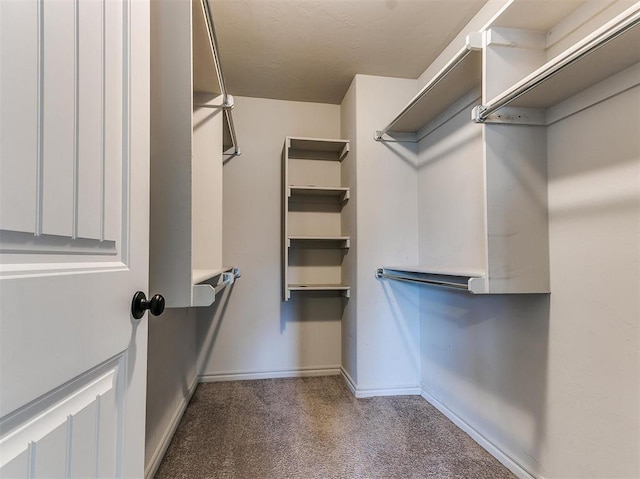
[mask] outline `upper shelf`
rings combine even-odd
[[[481,122],[491,118],[492,114],[505,106],[546,109],[635,64],[640,62],[640,3],[638,3],[561,54],[557,56],[517,83],[487,102],[474,110],[474,121]]]
[[[467,36],[465,45],[420,91],[383,130],[375,131],[375,140],[385,140],[384,135],[405,134],[415,134],[407,136],[406,141],[417,141],[416,133],[465,94],[480,85],[482,70],[481,61],[482,57],[481,53],[482,43],[480,34],[472,34]]]
[[[291,137],[287,137],[286,141],[286,145],[288,149],[288,158],[301,159],[309,159],[328,160],[341,161],[345,158],[349,151],[349,140],[335,139],[322,139]]]

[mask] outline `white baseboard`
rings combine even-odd
[[[323,368],[300,368],[291,370],[271,371],[244,371],[224,372],[212,374],[201,374],[198,378],[200,382],[216,382],[227,381],[248,380],[263,379],[284,378],[307,377],[330,376],[340,374],[340,366],[331,366]]]
[[[171,420],[149,462],[146,466],[144,474],[145,479],[152,479],[157,471],[158,467],[159,467],[185,411],[192,397],[199,382],[196,376],[189,388],[186,396],[182,401],[180,405],[176,410]]]
[[[348,388],[349,388],[353,395],[357,397],[356,393],[357,391],[356,385],[355,383],[349,374],[344,368],[345,367],[341,367],[340,370],[342,376]]]
[[[359,387],[344,368],[341,368],[340,371],[348,387],[356,398],[365,398],[381,396],[417,395],[421,395],[421,388],[417,386],[401,386],[379,387]]]
[[[473,439],[488,452],[520,479],[542,479],[541,476],[534,475],[528,471],[520,464],[478,431],[472,426],[450,409],[423,389],[421,390],[421,396]]]
[[[420,387],[408,386],[402,386],[400,387],[367,388],[356,388],[355,395],[356,398],[366,398],[382,396],[404,396],[409,395],[418,396],[422,393]]]

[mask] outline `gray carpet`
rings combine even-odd
[[[202,384],[198,386],[156,475],[156,479],[175,478],[235,478],[239,479],[322,478],[481,478],[494,479],[516,477],[426,401],[418,396],[404,396],[355,399],[339,375],[327,377],[292,379],[275,379]]]

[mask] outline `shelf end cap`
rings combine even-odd
[[[483,37],[481,32],[471,32],[466,37],[466,48],[471,51],[478,51],[482,50],[483,46]]]

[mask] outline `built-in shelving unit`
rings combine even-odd
[[[221,107],[224,97],[217,72],[219,68],[209,36],[210,28],[206,19],[205,4],[200,0],[186,2],[152,2],[151,29],[151,163],[150,289],[163,293],[167,307],[209,306],[215,301],[215,295],[240,275],[234,268],[222,266],[222,180],[225,109]]]
[[[292,292],[316,291],[335,292],[349,298],[350,287],[342,283],[342,259],[350,247],[350,237],[342,234],[341,208],[349,199],[350,189],[342,185],[341,163],[349,151],[349,140],[339,140],[286,137],[283,153],[283,263],[282,269],[283,285],[283,301],[289,300]]]
[[[467,37],[467,42],[383,130],[376,132],[375,139],[381,141],[418,141],[420,200],[425,204],[438,204],[438,211],[425,210],[421,215],[421,233],[420,266],[382,267],[376,273],[379,278],[448,287],[479,294],[549,293],[546,129],[547,110],[592,86],[640,62],[640,2],[623,1],[597,2],[578,0],[539,3],[531,0],[511,0],[477,33]],[[445,157],[441,153],[444,144],[465,145],[447,149]],[[470,90],[481,86],[481,96]]]

